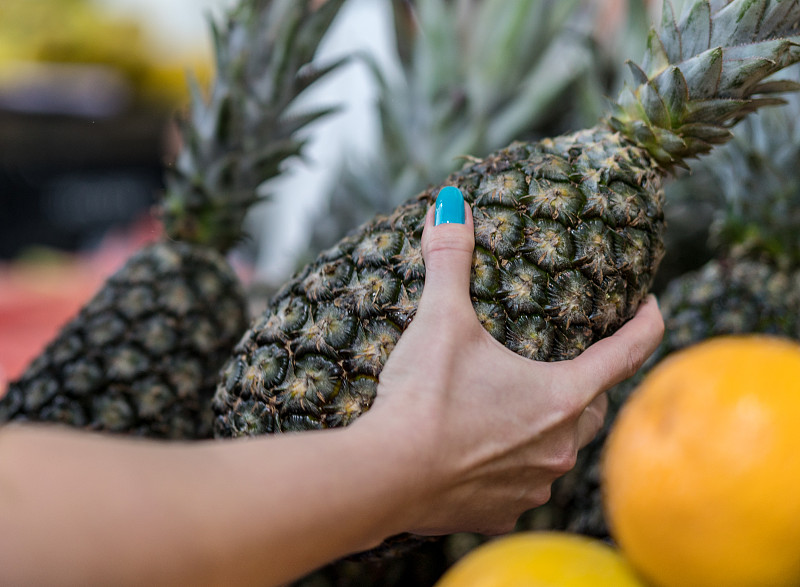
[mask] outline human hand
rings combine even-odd
[[[513,353],[493,338],[479,323],[469,296],[470,267],[474,245],[474,231],[470,209],[465,203],[465,224],[434,224],[432,209],[428,214],[421,244],[426,266],[425,286],[414,321],[400,339],[381,373],[377,397],[371,410],[361,420],[395,436],[395,442],[407,443],[418,493],[406,509],[403,531],[434,535],[462,531],[496,534],[511,531],[521,513],[548,501],[552,483],[574,466],[578,449],[586,445],[602,427],[607,405],[606,389],[632,375],[656,348],[665,328],[654,297],[650,297],[629,322],[612,336],[597,342],[575,359],[550,363],[533,361]]]

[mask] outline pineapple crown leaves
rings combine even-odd
[[[786,106],[766,111],[744,122],[732,141],[700,164],[704,173],[687,176],[673,183],[674,195],[691,201],[710,200],[717,212],[709,229],[711,245],[725,256],[742,256],[767,260],[780,267],[797,267],[800,262],[800,126],[797,122],[800,112],[800,96],[793,96]]]
[[[224,253],[241,240],[244,217],[252,205],[261,199],[257,192],[259,186],[280,173],[283,162],[292,157],[301,156],[306,140],[297,134],[311,123],[335,111],[335,107],[325,107],[298,114],[289,112],[296,98],[318,80],[341,66],[349,58],[345,57],[320,66],[311,64],[319,45],[345,0],[328,0],[321,4],[312,0],[242,0],[219,21],[211,23],[216,75],[207,97],[194,80],[190,78],[191,102],[189,119],[180,123],[183,144],[175,164],[167,170],[165,195],[160,209],[165,229],[170,238],[207,245]]]
[[[636,87],[625,86],[613,107],[608,122],[609,126],[649,151],[656,161],[667,170],[677,166],[686,167],[684,160],[710,151],[714,145],[726,142],[732,137],[729,127],[748,114],[764,106],[784,103],[774,94],[800,90],[800,83],[786,80],[764,81],[768,76],[800,60],[799,30],[800,4],[797,0],[689,0],[680,19],[676,19],[673,6],[669,0],[664,0],[660,32],[651,30],[642,67],[629,62]]]

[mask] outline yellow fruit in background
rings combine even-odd
[[[435,587],[645,587],[616,549],[599,540],[580,535],[563,532],[526,532],[511,535],[494,540],[479,547],[459,561],[441,578]]]
[[[712,339],[669,356],[651,371],[620,413],[606,444],[603,462],[604,502],[611,532],[627,559],[656,585],[667,587],[800,586],[800,345],[784,339],[753,335]]]

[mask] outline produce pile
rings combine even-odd
[[[297,132],[330,110],[288,118],[285,111],[305,89],[343,62],[310,68],[317,46],[345,0],[314,4],[243,0],[214,31],[218,75],[208,99],[196,90],[179,160],[169,174],[162,212],[168,238],[140,251],[114,276],[0,400],[0,419],[52,420],[93,429],[174,438],[233,437],[346,426],[371,406],[382,367],[415,312],[424,276],[420,239],[424,214],[443,185],[458,186],[472,206],[477,236],[470,293],[480,322],[497,340],[521,356],[544,361],[568,360],[627,321],[654,285],[661,258],[674,250],[667,225],[669,206],[711,204],[713,223],[709,241],[716,257],[696,272],[685,272],[665,288],[662,306],[667,329],[664,343],[640,374],[612,391],[608,426],[580,456],[576,468],[554,486],[551,502],[522,516],[519,536],[477,548],[485,538],[459,534],[431,542],[412,536],[395,537],[357,560],[341,561],[297,582],[301,585],[433,584],[449,568],[440,585],[470,585],[483,573],[487,585],[514,585],[546,580],[558,585],[790,585],[800,583],[800,561],[795,553],[800,471],[793,423],[800,417],[800,347],[789,340],[800,338],[798,141],[791,111],[735,125],[764,106],[778,106],[800,83],[772,76],[800,60],[800,2],[785,0],[686,0],[681,12],[665,1],[659,29],[650,32],[643,61],[629,64],[630,78],[608,110],[587,128],[543,139],[539,109],[519,115],[521,102],[503,96],[493,111],[474,109],[483,119],[468,118],[471,107],[492,101],[466,83],[456,115],[441,118],[435,130],[452,138],[479,120],[508,122],[464,146],[475,149],[460,169],[435,177],[406,201],[374,203],[387,206],[302,267],[270,300],[262,314],[249,321],[244,294],[224,256],[242,236],[243,217],[257,198],[257,188],[304,148]],[[446,3],[419,0],[395,10],[399,49],[407,78],[424,87],[432,77],[413,78],[429,37],[414,32],[446,14]],[[418,102],[392,111],[383,100],[384,147],[402,149],[402,117],[424,110]],[[554,4],[489,2],[509,23],[534,22],[513,11]],[[720,147],[695,168],[695,176],[669,183],[689,162]],[[565,14],[586,15],[584,3],[568,2],[554,22],[566,26]],[[436,104],[445,93],[409,92],[406,98]],[[383,171],[416,184],[401,165]],[[569,96],[577,86],[564,81],[554,93]],[[420,12],[410,19],[403,11],[416,4]],[[702,189],[696,177],[716,178]]]

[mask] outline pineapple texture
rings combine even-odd
[[[648,291],[662,253],[663,218],[661,180],[647,152],[613,132],[598,128],[532,144],[517,143],[453,174],[446,184],[458,186],[473,206],[476,240],[470,289],[476,314],[486,330],[510,349],[532,359],[551,361],[570,359],[629,319]],[[439,189],[429,189],[391,213],[364,225],[306,267],[277,294],[270,308],[247,331],[224,368],[214,401],[216,435],[224,437],[343,426],[368,409],[375,397],[380,370],[413,316],[422,289],[424,266],[419,245],[425,215]]]
[[[210,249],[181,243],[158,243],[140,250],[113,276],[72,321],[68,323],[0,401],[0,422],[11,420],[52,422],[94,430],[167,438],[201,438],[211,436],[209,403],[221,364],[247,324],[247,309],[238,279],[223,257]]]

